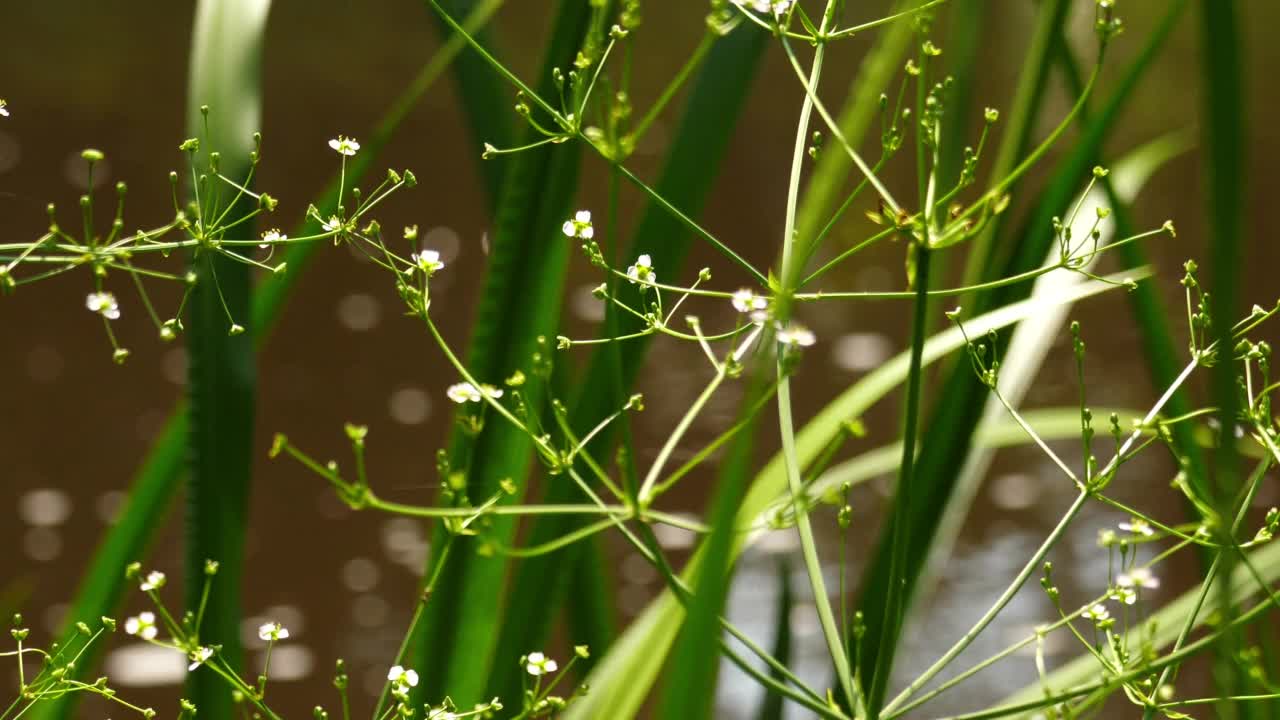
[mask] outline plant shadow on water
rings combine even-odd
[[[446,444],[452,408],[444,393],[457,374],[402,305],[381,269],[356,252],[319,252],[259,360],[254,479],[245,561],[243,638],[252,666],[262,658],[259,624],[279,620],[293,636],[272,654],[272,694],[282,716],[299,717],[332,692],[330,662],[345,657],[361,706],[381,693],[429,554],[430,533],[407,518],[351,511],[305,467],[266,459],[273,431],[284,430],[299,448],[342,447],[341,425],[351,419],[371,426],[368,473],[386,499],[427,505],[438,492],[435,451]],[[120,344],[136,349],[128,364],[114,368],[81,301],[83,280],[65,276],[0,299],[0,487],[11,506],[0,510],[0,610],[22,608],[39,634],[55,633],[94,546],[118,511],[132,474],[185,386],[188,357],[181,344],[161,345],[144,325],[118,324]],[[27,238],[44,230],[44,202],[88,191],[79,149],[99,146],[108,156],[91,177],[96,189],[127,179],[133,218],[166,218],[173,149],[181,139],[191,9],[179,3],[143,2],[117,7],[51,1],[7,8],[0,67],[23,68],[0,81],[14,113],[0,125],[0,240]],[[439,43],[437,27],[420,3],[295,2],[275,2],[266,39],[262,188],[278,188],[292,206],[316,195],[334,166],[321,150],[331,135],[367,128]],[[974,623],[1071,505],[1077,491],[1034,446],[1001,450],[958,536],[955,552],[919,600],[901,646],[892,689],[914,679]],[[449,270],[431,281],[432,309],[443,336],[465,339],[484,279],[491,226],[475,158],[480,153],[450,87],[442,83],[412,112],[383,154],[416,170],[421,187],[380,209],[385,227],[419,224],[424,246],[438,249]],[[784,56],[770,48],[700,221],[760,269],[775,263],[796,111],[804,97]],[[796,315],[818,334],[794,380],[795,414],[804,419],[911,344],[905,300],[876,305],[800,307]],[[779,559],[788,559],[794,592],[792,668],[816,688],[831,684],[830,660],[793,529],[771,533],[742,556],[728,598],[725,616],[768,648],[775,630]],[[1138,227],[1156,227],[1173,213],[1179,234],[1146,245],[1167,307],[1181,308],[1184,292],[1174,281],[1183,259],[1207,254],[1197,150],[1170,160],[1132,204]],[[1090,343],[1084,383],[1099,406],[1144,412],[1155,396],[1122,292],[1073,307]],[[646,468],[711,374],[697,344],[655,339],[637,385],[649,406],[634,422],[636,462]],[[1121,149],[1193,123],[1199,99],[1183,87],[1195,64],[1195,28],[1182,22],[1111,136]],[[1012,96],[1034,11],[1003,0],[984,31],[974,98],[1001,106]],[[1129,517],[1090,505],[1050,557],[1068,609],[1107,590],[1098,533]],[[852,532],[842,540],[832,507],[814,513],[820,549],[830,563],[843,541],[854,586],[883,527],[896,464],[854,492]],[[641,38],[637,51],[654,63],[636,72],[634,96],[655,97],[698,41],[701,14],[672,3],[649,3],[645,25],[669,29]],[[104,671],[139,705],[169,708],[186,673],[181,655],[152,656],[144,643],[113,644]],[[1057,616],[1041,587],[1030,582],[954,667],[965,669]],[[959,713],[995,702],[1037,680],[1034,645],[1003,669],[982,674],[928,706],[929,717]],[[1158,517],[1182,517],[1183,503],[1166,486],[1176,470],[1170,458],[1147,452],[1128,466],[1113,496]],[[632,619],[663,589],[663,578],[618,536],[604,541],[621,619]],[[535,73],[546,21],[540,3],[511,3],[494,22],[508,61],[526,79]],[[1280,108],[1265,71],[1280,60],[1263,31],[1280,19],[1280,6],[1254,5],[1245,24],[1252,111],[1261,118]],[[871,292],[903,288],[903,242],[881,244],[828,276],[829,287]],[[1027,408],[1072,406],[1077,400],[1076,364],[1064,327],[1022,405]],[[594,337],[604,316],[590,293],[601,277],[574,253],[562,325],[571,337]],[[699,415],[671,461],[680,464],[734,421],[747,385],[727,385]],[[868,435],[851,441],[841,459],[897,439],[906,395],[894,394],[861,417]],[[718,687],[717,718],[753,718],[764,690],[726,662]],[[1238,294],[1248,299],[1273,297],[1280,249],[1250,240]],[[669,508],[699,513],[712,500],[717,462],[713,459],[667,496]],[[148,563],[177,577],[183,561],[181,515],[175,511],[153,544]],[[663,117],[628,164],[642,177],[655,176],[675,122]],[[846,85],[870,43],[859,38],[831,48],[826,88]],[[706,245],[694,245],[682,276],[659,279],[689,283],[701,266],[732,283],[742,272]],[[575,207],[606,207],[608,166],[588,160]],[[1171,564],[1156,600],[1167,601],[1202,577],[1193,555]],[[1253,166],[1248,227],[1264,228],[1270,182]],[[1038,138],[1069,110],[1071,98],[1053,79]],[[1160,20],[1156,7],[1124,7],[1129,36],[1142,37]],[[733,308],[718,300],[690,304],[710,328],[734,323]],[[833,231],[832,244],[842,247],[871,233],[860,212]],[[1209,694],[1207,665],[1191,664],[1179,680],[1180,692]],[[765,422],[753,453],[761,465],[779,449],[776,426]],[[1056,636],[1042,648],[1051,666],[1080,654],[1080,647]],[[1260,158],[1274,156],[1275,131],[1256,121],[1250,139]],[[693,535],[668,528],[657,538],[683,563]],[[623,227],[635,224],[646,198],[626,190],[619,201]],[[910,194],[915,175],[903,164],[882,174],[895,193]],[[1067,32],[1072,43],[1090,41],[1092,12],[1081,12]],[[1052,443],[1079,471],[1078,440]],[[1280,498],[1265,482],[1253,502],[1263,512]],[[175,306],[181,293],[166,287],[154,293],[158,305]],[[937,286],[960,285],[960,263],[954,262]],[[1108,62],[1125,67],[1135,49],[1122,45]],[[840,581],[835,564],[824,567],[828,589]],[[585,355],[558,360],[582,372]],[[555,647],[564,658],[573,639],[559,636]],[[1038,167],[1027,182],[1039,186],[1049,175]],[[941,368],[925,384],[936,389],[946,377]],[[107,705],[95,699],[81,710],[98,714]],[[1054,153],[1069,152],[1074,131]],[[132,596],[120,617],[138,610]],[[1097,272],[1117,269],[1108,257]],[[1115,718],[1134,709],[1117,703]]]

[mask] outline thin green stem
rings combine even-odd
[[[782,447],[791,500],[794,505],[796,526],[800,539],[805,568],[809,578],[816,609],[841,691],[851,700],[861,696],[855,692],[852,675],[840,628],[833,611],[823,575],[807,507],[804,501],[803,480],[798,461],[786,357],[780,353],[777,365],[778,381],[776,394]],[[809,75],[806,80],[792,52],[788,49],[788,53],[806,89],[798,121],[792,155],[781,256],[783,286],[777,311],[779,322],[785,324],[789,318],[790,298],[800,274],[795,245],[796,216],[801,175],[811,116],[817,101],[814,91],[820,81],[826,45],[820,43],[815,50]],[[830,25],[839,2],[828,0],[821,25],[823,32]],[[852,157],[860,164],[860,158],[853,152]]]

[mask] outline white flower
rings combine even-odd
[[[7,103],[4,99],[0,99],[0,116],[8,117],[10,114],[7,108]]]
[[[758,295],[749,289],[743,288],[733,293],[731,300],[733,307],[740,313],[749,314],[750,320],[754,323],[761,323],[766,320],[769,301],[767,297]]]
[[[331,139],[328,143],[331,148],[342,155],[347,156],[354,156],[360,148],[360,144],[355,139],[345,137],[340,134],[337,138]]]
[[[214,653],[213,648],[201,646],[197,648],[194,652],[190,653],[189,657],[192,661],[188,667],[188,671],[193,671],[212,657]]]
[[[159,571],[150,571],[139,587],[144,592],[150,592],[163,587],[166,582],[166,578],[165,574]]]
[[[525,670],[532,676],[536,677],[555,672],[559,668],[555,660],[547,657],[541,652],[533,652],[528,655],[526,659]]]
[[[1116,580],[1117,585],[1123,588],[1135,588],[1154,589],[1159,587],[1159,579],[1147,568],[1135,568],[1128,572],[1120,574]]]
[[[811,346],[816,343],[816,338],[814,334],[806,328],[797,324],[793,323],[787,327],[778,330],[777,335],[778,342],[791,347],[806,347]]]
[[[651,258],[649,254],[642,254],[637,259],[634,264],[628,267],[626,273],[632,284],[639,282],[648,284],[656,282],[656,274],[653,269]]]
[[[259,245],[260,248],[268,248],[271,244],[287,240],[287,235],[282,233],[277,229],[274,228],[267,231],[262,234],[262,241]]]
[[[759,13],[770,13],[777,17],[779,17],[786,13],[794,2],[794,0],[732,0],[734,4],[742,8],[753,10]]]
[[[336,232],[342,228],[342,224],[338,217],[331,215],[327,221],[322,222],[322,228],[327,232]]]
[[[259,627],[258,634],[259,638],[265,641],[275,642],[289,637],[289,631],[278,622],[269,622],[263,624]]]
[[[1130,587],[1120,587],[1112,591],[1111,597],[1124,604],[1129,605],[1135,604],[1137,597],[1136,591]]]
[[[443,707],[437,707],[439,708],[429,709],[427,720],[458,720],[459,716],[455,713]]]
[[[144,611],[137,616],[127,618],[125,625],[126,634],[138,636],[146,640],[152,640],[157,636],[158,630],[155,624],[155,616],[152,612]]]
[[[441,261],[439,252],[434,250],[424,250],[411,254],[410,258],[413,264],[424,272],[427,276],[431,276],[435,272],[446,265]]]
[[[1096,603],[1085,609],[1084,615],[1096,623],[1100,623],[1106,620],[1110,617],[1108,609],[1101,603]]]
[[[446,392],[449,399],[456,403],[461,404],[468,402],[480,402],[485,395],[497,400],[503,396],[503,390],[490,385],[484,384],[478,389],[469,382],[462,382],[450,386]]]
[[[447,389],[446,393],[450,400],[456,403],[461,404],[468,402],[479,402],[482,398],[479,392],[471,383],[464,382],[452,385]]]
[[[594,236],[594,231],[591,219],[591,212],[587,210],[580,210],[575,213],[574,219],[566,220],[562,227],[563,233],[569,237],[575,237],[581,239],[590,239]]]
[[[756,296],[752,289],[742,288],[733,293],[731,300],[733,306],[739,313],[746,313],[767,306],[767,300],[762,297]]]
[[[1134,517],[1128,522],[1123,522],[1118,525],[1120,530],[1132,533],[1134,535],[1140,535],[1149,537],[1154,535],[1155,531],[1147,521],[1141,518]]]
[[[419,675],[412,669],[407,669],[397,665],[390,669],[386,678],[399,688],[417,687],[419,680]]]
[[[110,320],[118,319],[120,315],[118,304],[113,294],[109,292],[95,292],[88,294],[86,301],[86,307],[91,311],[100,314]]]

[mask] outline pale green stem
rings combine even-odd
[[[840,629],[831,606],[804,497],[803,484],[795,443],[789,383],[781,356],[778,365],[777,401],[782,447],[791,497],[795,508],[796,527],[800,538],[803,557],[821,626],[842,692],[850,701],[860,705],[854,690],[849,662]],[[801,175],[811,115],[816,102],[814,91],[820,80],[826,44],[819,43],[815,50],[808,80],[799,72],[806,91],[797,126],[789,181],[782,251],[783,300],[781,304],[779,322],[787,322],[788,298],[800,271],[792,266],[794,262],[796,216]],[[837,2],[828,0],[821,26],[823,33],[831,22]],[[855,161],[862,167],[861,159],[848,148]]]

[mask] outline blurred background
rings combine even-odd
[[[244,596],[245,641],[253,649],[259,622],[278,619],[293,633],[272,655],[272,706],[293,717],[332,700],[333,658],[347,658],[358,708],[372,703],[407,622],[427,551],[427,529],[412,520],[346,510],[319,478],[266,452],[275,431],[322,458],[348,458],[343,421],[369,424],[369,469],[374,487],[387,499],[426,504],[436,496],[435,450],[446,443],[450,411],[443,390],[456,379],[421,327],[405,318],[386,275],[343,248],[325,248],[305,276],[260,359],[258,441]],[[114,366],[99,320],[83,309],[88,275],[72,273],[0,299],[0,563],[0,609],[21,609],[40,639],[55,631],[95,545],[113,519],[135,470],[185,384],[186,352],[158,341],[132,295],[117,287],[125,315],[114,327],[133,355],[124,367]],[[46,202],[58,202],[65,224],[72,224],[76,197],[87,189],[80,149],[99,148],[108,158],[92,180],[105,198],[116,181],[128,182],[127,228],[157,225],[170,217],[168,171],[179,168],[193,3],[140,0],[123,3],[5,3],[0,89],[13,115],[0,121],[0,239],[23,242],[43,232]],[[428,6],[415,0],[278,0],[272,5],[264,61],[264,147],[258,187],[282,200],[272,224],[291,228],[337,164],[325,141],[340,133],[361,139],[441,42]],[[482,139],[468,135],[447,75],[414,110],[378,163],[414,169],[421,186],[396,196],[377,217],[389,228],[415,223],[449,266],[432,281],[433,309],[450,343],[463,348],[485,267],[489,222],[477,172]],[[1040,453],[1018,447],[1000,453],[941,583],[923,603],[898,671],[918,670],[954,640],[1002,588],[1076,494]],[[781,233],[787,169],[801,91],[779,48],[770,48],[701,222],[759,267],[770,265]],[[1280,4],[1242,3],[1250,111],[1247,263],[1240,294],[1246,304],[1275,302],[1280,251],[1269,239],[1270,169],[1280,137],[1268,118],[1280,108],[1270,73],[1280,56],[1269,34],[1280,18]],[[906,346],[906,305],[826,305],[803,307],[801,317],[819,335],[798,375],[801,418]],[[1201,101],[1197,32],[1191,11],[1142,82],[1107,147],[1106,160],[1173,130],[1197,136]],[[1173,218],[1180,233],[1148,244],[1165,301],[1181,308],[1180,265],[1187,258],[1207,259],[1201,164],[1195,147],[1157,172],[1133,206],[1141,230]],[[1076,306],[1090,348],[1086,383],[1107,406],[1144,411],[1159,393],[1147,381],[1134,325],[1121,291]],[[710,375],[696,346],[657,341],[640,384],[649,408],[635,419],[642,467]],[[703,32],[704,3],[648,2],[638,40],[634,103],[645,108],[688,56]],[[993,0],[981,47],[973,124],[985,105],[1006,110],[1025,52],[1036,2]],[[767,643],[772,632],[778,561],[796,553],[792,533],[775,533],[743,559],[730,603],[730,616]],[[180,693],[185,661],[116,636],[104,669],[124,695],[168,711]],[[1096,532],[1125,518],[1091,507],[1054,556],[1064,585],[1082,597],[1106,584]],[[546,34],[548,2],[512,2],[491,25],[499,55],[526,78],[535,70]],[[904,286],[902,245],[886,242],[827,277],[829,289],[888,290]],[[1119,480],[1116,495],[1157,513],[1179,507],[1167,485],[1173,470],[1160,453],[1148,453]],[[929,706],[930,715],[973,709],[1035,679],[1029,654]],[[661,587],[660,578],[637,554],[609,539],[620,618],[634,616]],[[1053,615],[1038,586],[1024,593],[966,657],[980,660]],[[563,321],[572,337],[593,336],[604,310],[589,294],[601,277],[576,255]],[[801,675],[825,686],[825,648],[798,572],[793,629]],[[1024,406],[1040,407],[1073,403],[1076,376],[1068,344],[1060,338]],[[1108,69],[1124,67],[1163,10],[1163,3],[1120,3],[1128,31],[1117,39]],[[829,106],[839,106],[869,39],[857,38],[834,47],[822,88]],[[877,533],[884,482],[856,496],[851,578]],[[729,386],[701,416],[684,447],[691,452],[731,422],[742,387]],[[143,564],[181,576],[182,498]],[[722,717],[750,717],[760,691],[743,676],[726,671],[719,691]],[[628,165],[642,177],[654,176],[679,105],[669,110]],[[871,433],[847,452],[877,447],[899,431],[896,395],[865,418]],[[732,290],[747,279],[698,243],[680,281],[709,266],[717,286]],[[578,206],[603,212],[605,165],[588,157]],[[1081,58],[1092,58],[1092,2],[1081,2],[1072,14],[1072,39]],[[1052,73],[1041,138],[1072,105],[1057,73]],[[672,500],[679,510],[701,510],[713,465]],[[838,227],[833,245],[843,247],[873,231],[859,208]],[[1172,597],[1191,581],[1195,566],[1173,566],[1159,597]],[[910,160],[901,156],[885,176],[892,187],[911,188]],[[731,309],[714,304],[694,308],[709,323],[729,322]],[[850,3],[850,16],[877,18],[888,2]],[[644,200],[624,187],[624,227]],[[1051,660],[1073,656],[1079,649],[1065,643],[1045,648]],[[766,425],[760,454],[773,450],[777,431]],[[1280,499],[1268,484],[1256,502],[1266,508]],[[677,533],[664,538],[677,553],[692,540]],[[146,608],[133,593],[118,617]],[[821,526],[833,560],[834,520]],[[171,308],[178,296],[164,287],[158,302]],[[85,704],[84,717],[100,716],[101,705]],[[945,10],[936,36],[945,50]],[[1117,73],[1102,73],[1102,94]]]

